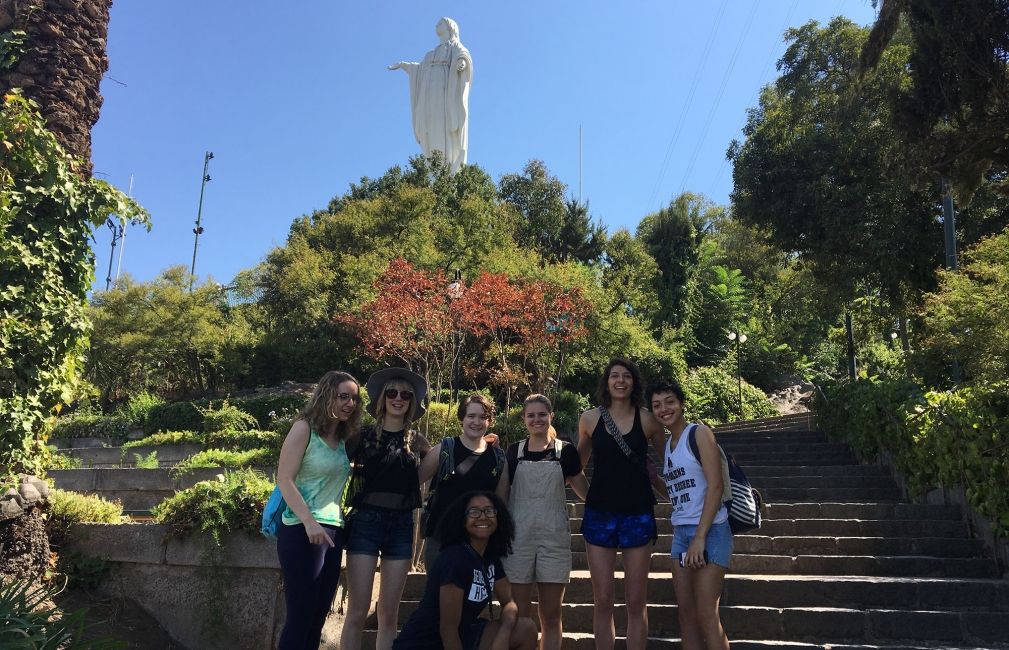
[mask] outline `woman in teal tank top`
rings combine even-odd
[[[281,451],[276,481],[288,506],[277,536],[278,554],[284,578],[286,618],[279,644],[280,650],[301,650],[318,648],[324,623],[330,610],[339,580],[344,541],[341,503],[350,473],[350,464],[346,449],[347,438],[356,434],[361,414],[359,384],[349,373],[331,370],[319,381],[311,397],[285,439]]]

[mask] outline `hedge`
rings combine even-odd
[[[1009,382],[960,388],[952,391],[923,391],[910,381],[862,379],[852,383],[838,384],[825,388],[826,400],[819,396],[815,406],[821,426],[832,437],[848,442],[862,460],[874,460],[886,456],[904,477],[911,492],[917,495],[938,487],[962,486],[972,509],[991,522],[996,534],[1009,537],[1009,427]]]

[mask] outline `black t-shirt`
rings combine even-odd
[[[360,490],[355,496],[354,505],[392,510],[410,510],[420,506],[418,467],[419,458],[416,454],[405,449],[405,432],[377,431],[370,427],[362,430],[360,445],[356,452],[356,460],[359,464],[358,471],[362,484]]]
[[[487,491],[492,492],[496,489],[500,476],[497,466],[497,456],[492,447],[488,445],[483,453],[475,454],[470,450],[456,437],[453,444],[454,465],[457,469],[467,459],[475,455],[479,458],[463,475],[457,471],[445,478],[436,474],[431,483],[438,493],[433,502],[425,531],[425,536],[434,536],[438,523],[446,510],[456,499],[469,492],[476,491]]]
[[[412,646],[429,643],[434,647],[441,647],[440,624],[440,588],[444,585],[454,585],[460,587],[464,593],[462,613],[459,626],[461,638],[467,639],[466,629],[474,625],[480,614],[491,601],[495,582],[505,576],[500,560],[488,561],[467,545],[451,545],[442,549],[426,582],[424,593],[418,607],[411,615],[397,638],[397,642],[409,642]],[[485,574],[491,584],[485,583]]]
[[[560,461],[562,471],[565,478],[577,475],[581,470],[580,458],[574,445],[567,441],[562,441],[562,445]],[[546,460],[551,461],[555,460],[555,450],[552,442],[544,451],[533,451],[528,448],[528,439],[526,439],[527,447],[523,456],[523,461],[541,461]],[[508,448],[506,453],[509,475],[513,481],[518,464],[518,451],[520,443],[513,443]]]

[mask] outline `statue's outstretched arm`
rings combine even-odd
[[[401,69],[408,72],[412,69],[420,65],[420,64],[416,62],[411,62],[401,61],[391,65],[387,67],[388,70],[396,70]]]

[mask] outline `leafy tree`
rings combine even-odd
[[[574,198],[565,203],[566,209],[557,247],[556,256],[558,262],[577,261],[592,265],[599,261],[605,249],[606,241],[606,231],[600,222],[593,222],[589,213],[588,203],[580,203]]]
[[[904,155],[905,147],[894,126],[886,98],[906,81],[907,46],[890,48],[874,72],[858,81],[859,54],[869,32],[840,17],[822,29],[815,21],[785,33],[789,46],[779,64],[782,74],[774,85],[763,90],[758,108],[751,110],[744,131],[746,141],[732,144],[728,154],[734,165],[734,213],[746,223],[769,229],[777,246],[812,262],[811,271],[842,300],[851,296],[860,281],[880,288],[899,310],[914,302],[915,292],[933,286],[933,270],[941,261],[942,232],[935,216],[940,213],[935,187],[918,185],[894,163]]]
[[[714,242],[706,242],[701,246],[697,268],[692,275],[687,298],[684,302],[686,314],[686,359],[691,366],[712,365],[726,356],[728,346],[727,333],[732,330],[739,331],[749,309],[744,277],[739,269],[730,269],[713,262],[716,249]]]
[[[210,281],[189,292],[190,276],[183,266],[168,268],[152,282],[136,283],[127,275],[112,290],[95,293],[89,313],[95,325],[91,341],[92,352],[87,367],[87,376],[99,388],[106,399],[148,390],[164,394],[188,395],[215,391],[225,387],[226,381],[222,367],[225,348],[254,335],[239,324],[237,333],[227,316],[224,295],[219,285]]]
[[[926,296],[925,304],[920,315],[924,322],[926,332],[923,344],[949,358],[957,358],[963,365],[965,373],[972,382],[983,385],[1003,380],[1009,373],[1009,343],[1006,338],[1009,327],[1009,260],[1009,228],[1001,233],[984,240],[964,253],[965,262],[959,273],[940,271],[940,283],[937,291]]]
[[[655,277],[654,297],[658,305],[652,316],[656,328],[666,323],[679,328],[684,322],[684,307],[686,303],[687,287],[691,272],[698,262],[698,248],[710,223],[718,214],[720,210],[701,195],[683,193],[671,202],[669,206],[643,218],[637,229],[637,236],[657,264],[659,273]]]
[[[44,419],[74,399],[79,384],[90,327],[86,312],[86,296],[94,277],[94,256],[88,244],[89,234],[114,214],[117,220],[149,223],[149,216],[140,206],[103,181],[82,178],[83,163],[68,156],[45,126],[37,106],[14,93],[5,96],[0,117],[0,140],[4,152],[0,164],[0,368],[0,465],[10,470],[42,470],[45,453],[42,434]]]
[[[645,315],[649,314],[654,302],[652,292],[658,268],[654,260],[641,242],[624,229],[619,229],[607,242],[601,273],[601,285],[606,290],[608,303],[600,306],[609,313],[624,310]]]
[[[506,174],[501,177],[499,184],[500,197],[515,208],[520,216],[516,233],[516,241],[521,246],[531,247],[539,253],[545,262],[562,262],[574,260],[591,264],[597,261],[601,254],[605,243],[605,230],[601,224],[592,222],[587,205],[574,200],[565,201],[566,185],[550,174],[542,161],[532,160],[526,164],[522,174]]]
[[[960,201],[967,204],[993,167],[1003,171],[1009,168],[1009,150],[1004,136],[1009,129],[1009,70],[1006,53],[1009,49],[1009,5],[1003,0],[971,0],[967,2],[949,2],[945,0],[883,0],[877,20],[861,51],[861,72],[881,66],[888,48],[901,47],[907,33],[910,49],[907,65],[910,73],[908,82],[895,89],[892,99],[897,127],[913,146],[907,152],[915,158],[915,166],[929,174],[939,173],[952,178]]]

